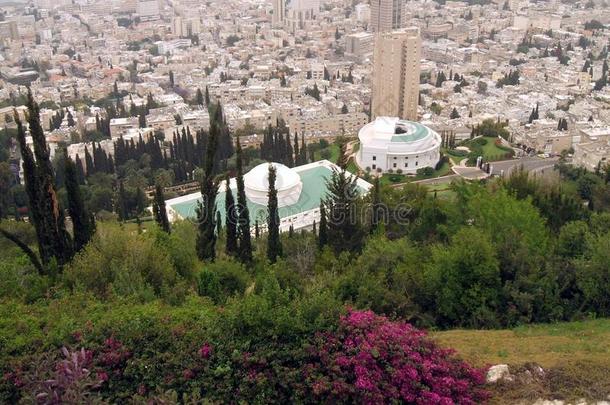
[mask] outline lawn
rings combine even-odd
[[[336,163],[338,159],[340,151],[339,146],[334,143],[323,149],[315,151],[314,156],[315,160],[317,161],[325,159],[331,161],[332,163]],[[326,154],[327,156],[322,157]]]
[[[496,145],[497,138],[493,137],[480,137],[469,141],[464,145],[471,149],[472,152],[468,155],[471,161],[476,160],[476,157],[482,155],[485,161],[492,161],[505,160],[509,158],[514,154],[513,150],[505,147]]]
[[[494,387],[494,399],[492,403],[511,403],[517,399],[556,398],[573,399],[578,398],[601,399],[610,393],[610,319],[594,320],[552,324],[523,326],[507,330],[454,330],[430,333],[432,337],[443,346],[454,348],[461,357],[477,366],[504,364],[519,366],[531,362],[537,363],[547,371],[547,378],[542,382],[526,384],[516,384]]]

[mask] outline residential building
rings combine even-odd
[[[412,27],[391,32],[378,34],[375,41],[373,74],[372,81],[372,118],[379,116],[390,116],[413,120],[417,120],[417,110],[419,93],[421,42],[418,27]]]

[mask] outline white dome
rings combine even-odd
[[[248,199],[255,203],[262,205],[267,205],[269,184],[268,176],[270,164],[274,166],[276,170],[276,178],[275,185],[278,195],[278,206],[281,207],[291,205],[297,202],[300,196],[302,189],[302,182],[300,177],[295,171],[280,163],[264,163],[255,167],[244,175],[244,182],[246,195]]]

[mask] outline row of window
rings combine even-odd
[[[404,167],[407,168],[409,167],[409,163],[408,162],[404,164]],[[372,167],[373,171],[374,170],[377,168],[376,164],[373,164]],[[397,163],[393,163],[393,168],[397,168]],[[416,168],[418,165],[418,161],[416,161],[415,164]]]
[[[376,156],[372,156],[372,160],[375,161],[376,161]],[[403,157],[407,160],[410,158],[407,156]],[[395,160],[397,160],[397,157],[395,156],[392,158]],[[415,158],[419,158],[419,155],[416,155]]]

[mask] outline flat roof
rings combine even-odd
[[[294,204],[278,208],[280,219],[319,208],[320,202],[326,197],[327,191],[326,181],[331,178],[333,165],[327,161],[320,161],[294,168],[302,181],[303,187],[298,201]],[[183,219],[196,217],[196,210],[197,204],[201,199],[201,193],[196,193],[166,201],[166,204],[176,212]],[[250,214],[251,226],[257,218],[260,224],[266,223],[267,206],[254,203],[248,199],[247,204]],[[220,211],[223,224],[225,220],[225,183],[222,181],[216,200],[216,209]],[[359,178],[356,184],[359,193],[365,194],[372,185]],[[237,199],[236,182],[231,178],[230,187],[236,201]]]

